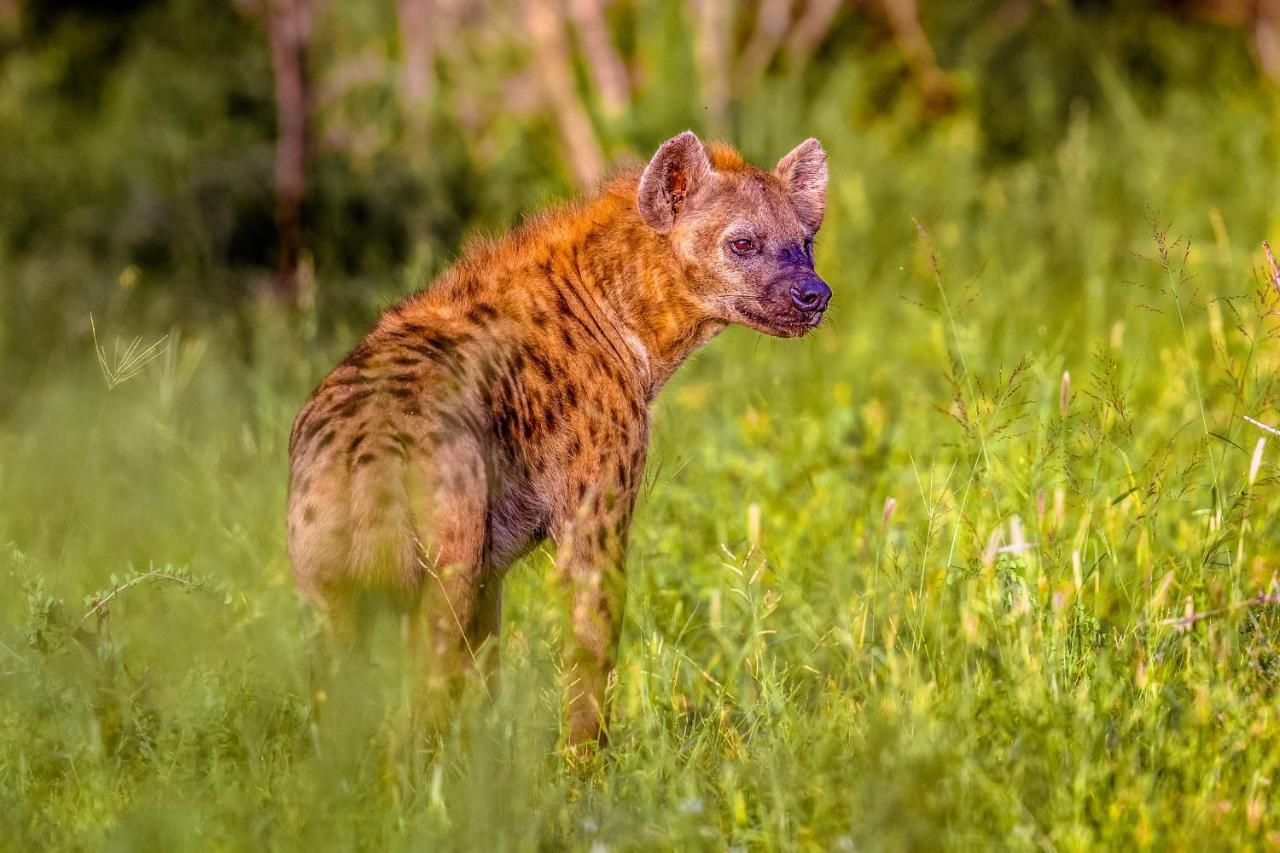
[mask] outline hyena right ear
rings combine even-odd
[[[827,156],[820,142],[814,138],[808,138],[780,160],[775,170],[786,186],[792,202],[803,223],[812,232],[817,232],[821,227],[824,216],[828,178]]]
[[[647,165],[641,177],[637,194],[637,206],[642,219],[657,232],[664,233],[670,231],[689,197],[712,176],[712,168],[706,152],[698,137],[692,131],[685,131],[662,145]]]

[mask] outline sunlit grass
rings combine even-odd
[[[1279,845],[1276,572],[1280,562],[1273,428],[1279,422],[1280,296],[1260,247],[1269,206],[1253,201],[1266,150],[1237,177],[1185,182],[1185,158],[1150,151],[1217,150],[1213,127],[1151,124],[1130,141],[1103,122],[1066,140],[1060,160],[1007,174],[984,172],[961,123],[903,152],[876,136],[832,135],[832,208],[818,263],[837,291],[830,325],[803,342],[779,342],[732,330],[683,370],[659,402],[646,491],[632,537],[629,605],[609,751],[587,762],[562,751],[555,652],[565,616],[543,551],[512,574],[499,684],[461,698],[454,725],[437,740],[414,731],[398,625],[383,624],[370,667],[321,696],[312,688],[312,627],[291,591],[282,537],[287,425],[313,383],[351,341],[299,342],[282,317],[260,317],[250,364],[220,332],[132,338],[109,349],[92,329],[67,374],[52,379],[0,431],[0,559],[6,591],[0,606],[0,822],[14,847],[621,849],[1211,848]],[[1173,223],[1152,232],[1147,207]]]

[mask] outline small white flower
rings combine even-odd
[[[679,807],[682,813],[692,815],[699,815],[703,813],[703,803],[697,796],[691,796],[682,801]]]

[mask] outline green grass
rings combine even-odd
[[[774,128],[809,127],[832,152],[831,204],[818,262],[837,292],[829,325],[803,342],[778,342],[733,329],[692,360],[659,400],[646,492],[633,529],[629,602],[610,750],[587,763],[560,752],[555,660],[564,613],[540,552],[511,574],[500,686],[492,699],[469,695],[440,743],[405,730],[403,662],[389,624],[370,673],[343,695],[309,696],[311,626],[291,591],[282,535],[287,431],[298,405],[368,318],[352,318],[347,332],[318,338],[265,311],[247,333],[217,326],[171,334],[136,375],[109,388],[88,334],[0,426],[0,690],[0,826],[13,849],[445,848],[1072,849],[1154,846],[1193,849],[1280,845],[1280,648],[1273,609],[1241,603],[1272,591],[1280,556],[1275,438],[1242,419],[1279,423],[1280,298],[1263,273],[1259,244],[1274,223],[1275,127],[1255,96],[1209,100],[1174,94],[1151,116],[1113,90],[1107,111],[1077,114],[1052,156],[994,170],[986,167],[964,116],[924,128],[906,116],[858,127],[838,108],[856,78],[833,74],[825,107],[801,123],[762,94]],[[113,337],[161,338],[120,313],[94,322],[107,366],[114,371]],[[742,141],[753,156],[775,156],[788,145],[775,131]],[[1211,614],[1186,628],[1170,622],[1188,613]]]

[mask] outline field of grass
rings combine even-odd
[[[1276,229],[1276,106],[1255,92],[1210,99],[1172,92],[1153,114],[1102,69],[1106,109],[1079,110],[1047,156],[989,169],[966,114],[925,126],[904,116],[857,124],[842,110],[858,77],[833,74],[813,116],[788,116],[785,92],[762,94],[743,148],[766,162],[812,132],[831,152],[832,194],[818,265],[836,292],[829,323],[808,339],[782,342],[733,329],[688,364],[659,399],[646,491],[633,529],[627,616],[610,749],[588,762],[562,752],[555,653],[565,614],[540,552],[512,573],[496,695],[468,695],[440,742],[408,732],[396,626],[386,625],[371,672],[346,695],[310,696],[310,623],[291,590],[282,532],[288,426],[309,390],[372,317],[366,312],[331,334],[264,309],[247,330],[228,323],[170,333],[125,310],[96,320],[77,346],[42,355],[47,379],[0,422],[0,847],[100,849],[951,849],[1224,848],[1280,846],[1280,621],[1266,596],[1279,594],[1278,439],[1243,418],[1279,425],[1280,291],[1268,280],[1259,243]],[[375,297],[388,301],[405,291],[391,281]]]

